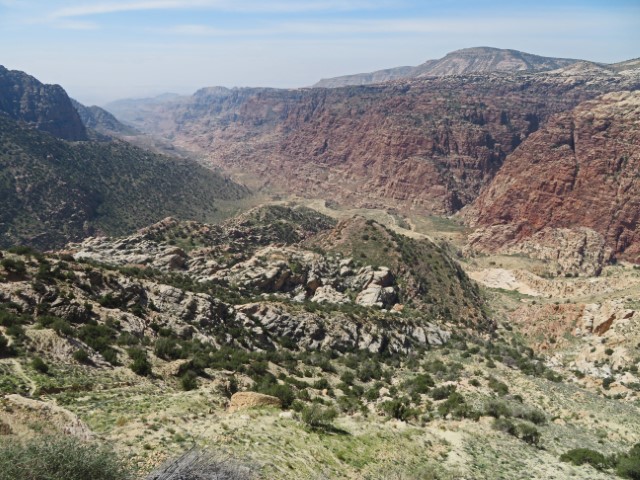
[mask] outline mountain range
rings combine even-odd
[[[427,61],[415,67],[408,66],[398,67],[371,72],[323,79],[316,83],[313,87],[333,88],[351,85],[366,85],[395,80],[436,76],[479,74],[494,72],[510,72],[523,71],[532,72],[552,70],[569,66],[580,61],[573,59],[557,58],[540,56],[514,50],[485,47],[476,47],[457,50],[449,53],[441,59]]]

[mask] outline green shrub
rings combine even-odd
[[[31,362],[31,365],[33,369],[41,373],[46,374],[49,372],[49,366],[39,357],[34,357]]]
[[[113,449],[90,443],[84,443],[72,437],[60,436],[53,436],[33,439],[22,442],[13,439],[0,442],[0,480],[128,480],[132,478],[124,464],[116,455]]]
[[[189,370],[182,375],[180,379],[181,388],[185,391],[189,391],[194,390],[198,388],[197,375],[193,371]]]
[[[168,361],[172,360],[176,360],[182,357],[181,350],[178,345],[176,339],[171,338],[160,337],[156,342],[154,352],[156,356],[163,359]]]
[[[587,448],[579,448],[570,450],[559,457],[561,461],[578,465],[588,464],[599,470],[608,469],[611,465],[611,461],[601,453]]]
[[[517,436],[517,431],[518,433],[517,427],[515,423],[509,419],[505,418],[496,418],[493,423],[493,427],[495,430],[503,432],[513,436]]]
[[[10,348],[8,345],[8,340],[1,332],[0,334],[0,355],[6,355],[10,353]]]
[[[133,362],[130,366],[131,370],[138,375],[143,376],[149,376],[152,372],[152,368],[150,363],[145,352],[141,349],[133,348],[128,351],[128,353]]]
[[[12,273],[18,275],[22,275],[26,273],[26,266],[24,262],[20,260],[16,260],[12,258],[4,258],[0,263],[7,272]]]
[[[332,408],[325,408],[315,403],[305,408],[304,407],[301,413],[301,419],[304,424],[313,429],[328,429],[332,427],[332,423],[337,417],[337,411]]]
[[[494,377],[490,377],[490,378],[488,382],[488,386],[499,395],[503,396],[509,393],[509,389],[508,387],[505,383],[501,382]]]
[[[619,457],[617,462],[616,469],[617,474],[622,477],[634,480],[640,480],[640,443],[638,443],[626,454]]]
[[[541,435],[540,434],[536,427],[527,423],[520,423],[518,426],[518,435],[520,439],[532,445],[539,445]]]
[[[456,391],[456,385],[446,385],[444,386],[438,387],[431,390],[429,394],[434,400],[443,400],[448,398],[452,393]]]
[[[271,385],[258,389],[259,392],[279,398],[281,401],[283,409],[289,408],[295,399],[296,397],[294,390],[287,384],[271,384]]]
[[[88,363],[89,361],[89,356],[88,352],[84,349],[80,348],[73,353],[73,357],[77,362],[82,363]]]
[[[497,400],[490,400],[485,407],[485,414],[493,417],[497,419],[504,417],[508,417],[512,416],[512,412],[508,405],[501,401]]]
[[[380,407],[383,412],[388,416],[400,420],[405,421],[412,417],[416,416],[416,411],[410,408],[409,400],[405,398],[398,398],[392,400],[383,402]]]

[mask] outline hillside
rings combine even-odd
[[[625,401],[583,387],[570,373],[548,368],[508,325],[486,320],[484,296],[443,249],[426,240],[414,240],[394,234],[382,225],[356,217],[337,222],[305,207],[262,207],[217,225],[166,219],[125,238],[93,238],[46,255],[20,248],[1,252],[0,273],[0,389],[0,425],[6,439],[64,432],[81,438],[114,442],[141,478],[166,457],[193,444],[217,445],[216,454],[243,467],[243,478],[311,478],[317,471],[329,478],[379,478],[380,471],[412,480],[428,478],[610,478],[611,472],[560,461],[559,456],[573,448],[589,448],[609,454],[626,452],[638,439],[638,417],[632,389]],[[579,401],[581,416],[571,416]],[[624,379],[637,378],[627,370]]]
[[[96,131],[104,135],[111,136],[134,135],[138,133],[135,129],[120,122],[110,113],[103,109],[97,106],[92,106],[88,107],[80,103],[73,99],[70,100],[78,113],[85,127]]]
[[[514,50],[485,47],[477,47],[463,49],[448,53],[445,57],[435,60],[429,60],[417,67],[400,67],[382,70],[374,72],[343,76],[319,80],[313,87],[320,88],[335,88],[352,85],[366,85],[401,79],[407,79],[434,76],[484,74],[493,72],[542,71],[553,70],[568,66],[578,61],[573,59],[556,58],[540,56]]]
[[[640,92],[615,92],[583,103],[572,110],[553,117],[508,157],[489,188],[484,191],[466,214],[468,221],[479,228],[471,239],[471,245],[480,250],[518,252],[541,258],[559,259],[567,271],[594,273],[605,262],[613,258],[640,263],[640,186],[638,182],[640,133]]]
[[[44,248],[51,248],[98,233],[121,234],[159,220],[169,215],[202,220],[216,218],[219,200],[235,200],[247,194],[245,189],[213,172],[194,163],[154,154],[121,141],[68,143],[34,129],[26,128],[0,114],[0,195],[3,207],[0,213],[0,245],[5,247],[17,244],[26,244]]]

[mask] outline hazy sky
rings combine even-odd
[[[296,87],[311,85],[321,78],[403,65],[415,65],[463,47],[486,46],[517,49],[536,54],[613,62],[640,56],[640,0],[543,0],[531,1],[509,0],[492,1],[478,0],[447,1],[427,0],[132,0],[81,1],[77,0],[0,0],[0,65],[24,71],[47,83],[58,83],[81,102],[101,104],[117,98],[147,96],[165,92],[190,93],[206,85]]]

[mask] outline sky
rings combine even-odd
[[[640,0],[497,0],[260,0],[82,0],[0,0],[0,65],[31,74],[43,82],[60,84],[75,98],[84,103],[102,105],[115,99],[148,97],[166,92],[189,94],[204,86],[259,86],[287,88],[307,87],[322,78],[405,65],[416,65],[460,48],[483,46],[514,49],[545,56],[577,58],[609,63],[640,57]]]

